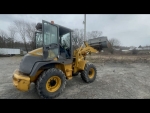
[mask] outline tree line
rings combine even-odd
[[[0,30],[0,48],[17,48],[25,50],[27,53],[30,49],[31,51],[34,47],[34,35],[36,30],[35,27],[36,23],[24,21],[25,20],[17,20],[13,21],[9,27],[8,26],[7,32],[2,30]],[[22,38],[21,39],[21,41],[19,41],[18,37]]]

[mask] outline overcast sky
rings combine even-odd
[[[87,32],[90,31],[101,31],[103,32],[103,36],[107,36],[108,39],[115,38],[119,39],[122,45],[125,46],[136,46],[138,47],[140,45],[144,46],[146,45],[150,45],[150,15],[148,14],[87,14],[86,17],[87,18],[86,25]],[[79,29],[83,29],[84,27],[83,23],[84,17],[84,15],[82,14],[0,14],[0,29],[6,31],[7,31],[8,26],[15,20],[23,19],[26,21],[36,22],[37,23],[42,21],[43,20],[49,21],[53,20],[56,24],[60,24],[60,25],[73,29],[77,28]]]

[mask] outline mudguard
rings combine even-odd
[[[61,62],[57,61],[48,61],[44,62],[40,61],[42,62],[36,62],[33,68],[32,69],[31,74],[30,72],[30,76],[34,76],[39,69],[47,69],[55,67],[55,64],[59,64],[57,63],[62,64]]]

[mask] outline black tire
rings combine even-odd
[[[85,66],[84,70],[82,71],[81,72],[81,77],[84,82],[89,83],[93,82],[96,78],[97,74],[97,71],[95,66],[91,63],[87,63]],[[90,74],[89,75],[89,73],[90,73]],[[92,76],[91,77],[91,75],[92,75]]]
[[[64,73],[60,70],[55,68],[50,68],[52,69],[48,69],[48,70],[43,72],[43,73],[38,79],[35,85],[36,85],[36,88],[38,93],[41,98],[46,99],[52,99],[58,97],[63,91],[65,87],[66,83],[66,78]],[[55,77],[59,78],[59,79],[61,82],[57,90],[53,92],[53,90],[51,93],[50,89],[47,88],[47,85],[49,82],[49,86],[48,87],[52,87],[50,88],[55,87],[55,85],[53,87],[52,85],[50,86],[51,82],[52,81],[48,82],[50,79],[51,78]],[[54,83],[52,84],[56,84],[56,88],[58,84],[56,82],[57,81],[58,83],[58,80],[55,79],[56,81],[54,82],[56,83],[52,82]],[[53,78],[53,81],[55,80]]]

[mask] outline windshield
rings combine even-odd
[[[51,24],[47,25],[47,23],[43,23],[45,24],[44,27],[44,45],[50,45],[52,43],[57,43],[58,39],[57,38],[57,27],[55,26],[49,25]]]

